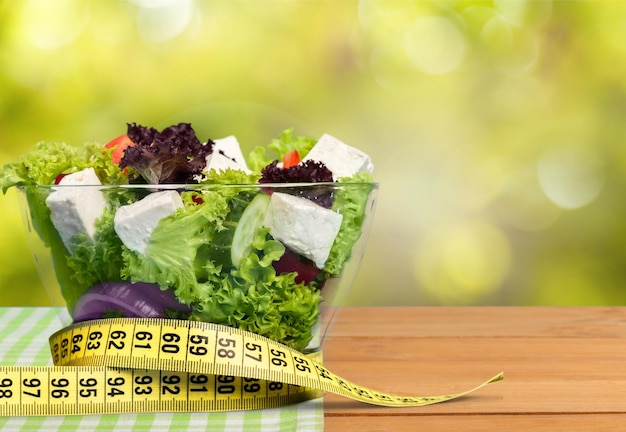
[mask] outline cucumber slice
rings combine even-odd
[[[270,196],[265,193],[260,193],[255,196],[242,213],[233,237],[231,249],[231,262],[235,267],[239,267],[241,260],[251,252],[253,240],[257,232],[263,224],[265,216],[270,200]]]

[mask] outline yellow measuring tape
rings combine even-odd
[[[157,412],[206,412],[271,408],[319,397],[326,391],[374,405],[397,407],[420,406],[442,402],[463,396],[489,384],[504,379],[501,373],[467,392],[433,397],[412,397],[387,394],[357,385],[332,373],[313,355],[305,355],[284,345],[250,332],[215,324],[191,321],[143,318],[115,318],[78,323],[65,328],[49,337],[54,367],[15,366],[0,366],[0,416],[49,415],[70,415]]]

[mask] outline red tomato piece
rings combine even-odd
[[[134,142],[125,134],[114,139],[104,146],[107,148],[113,148],[112,156],[112,160],[115,164],[119,164],[124,155],[125,148],[134,146]]]
[[[289,168],[291,167],[299,164],[301,160],[299,154],[296,150],[292,150],[288,152],[283,156],[283,168]]]

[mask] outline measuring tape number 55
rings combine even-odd
[[[470,390],[456,394],[426,397],[411,397],[387,394],[363,387],[343,379],[326,369],[315,354],[306,355],[281,344],[256,334],[216,324],[182,320],[139,318],[113,318],[72,324],[49,337],[54,366],[48,367],[24,366],[0,366],[0,416],[53,415],[71,415],[155,412],[202,412],[259,409],[277,407],[319,397],[329,392],[369,404],[392,407],[422,406],[442,402],[463,396],[489,384],[504,379],[501,373]]]

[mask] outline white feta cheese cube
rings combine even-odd
[[[356,148],[348,145],[328,134],[324,134],[310,151],[304,158],[302,162],[309,160],[322,162],[332,171],[334,181],[341,177],[351,176],[357,173],[373,173],[374,167],[370,158],[367,154]]]
[[[102,214],[107,205],[104,195],[99,189],[85,186],[97,186],[101,184],[93,168],[86,168],[84,170],[66,175],[59,182],[60,187],[53,187],[52,191],[46,199],[46,204],[51,212],[51,220],[68,250],[73,251],[71,239],[79,233],[85,233],[93,240],[96,231],[95,222]]]
[[[245,159],[241,150],[240,145],[238,141],[235,136],[231,135],[221,139],[214,140],[213,152],[220,152],[232,159],[233,159],[239,164],[247,167]]]
[[[228,169],[238,170],[242,170],[248,172],[247,167],[243,167],[228,157],[220,153],[214,152],[206,157],[207,163],[205,170],[208,172],[212,170],[217,171],[224,171]]]
[[[275,192],[271,196],[270,203],[264,219],[264,226],[270,228],[270,234],[276,239],[295,252],[313,261],[318,268],[323,269],[342,222],[342,215],[331,210],[320,206],[307,199],[283,193]]]
[[[207,171],[213,170],[220,171],[228,169],[241,170],[247,173],[251,172],[248,168],[247,164],[243,155],[239,144],[235,136],[230,136],[220,139],[214,140],[213,152],[207,158],[207,165],[205,169]]]
[[[161,219],[168,216],[184,206],[181,198],[178,192],[174,191],[164,191],[152,193],[141,200],[131,204],[118,208],[114,217],[114,229],[126,247],[139,254],[145,254],[146,249],[150,241],[151,235]]]

